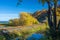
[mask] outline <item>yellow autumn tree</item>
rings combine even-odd
[[[10,19],[9,21],[9,25],[13,26],[11,25],[15,24],[13,23],[13,19]]]
[[[26,12],[21,12],[20,14],[20,18],[19,19],[20,25],[27,25],[38,24],[39,23],[36,18],[35,18],[30,14]]]
[[[17,18],[13,19],[10,19],[9,21],[9,25],[16,26],[20,25],[19,24],[19,19],[15,19]]]

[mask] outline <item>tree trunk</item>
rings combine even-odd
[[[51,2],[47,1],[48,7],[48,14],[47,12],[48,16],[48,23],[50,28],[52,28],[53,25],[52,20],[51,9],[50,3]]]
[[[57,40],[57,30],[56,32],[57,28],[57,20],[56,13],[57,3],[54,2],[54,8],[53,17],[53,21],[54,25],[53,23],[54,30],[54,34],[55,34],[53,39],[56,40]]]
[[[56,19],[56,6],[57,6],[54,2],[54,10],[53,17],[52,19],[51,10],[51,6],[49,1],[47,1],[48,5],[48,23],[50,28],[49,32],[50,30],[50,34],[52,38],[52,40],[56,40],[57,35],[56,32],[56,24],[57,26]],[[52,21],[53,18],[53,23]]]
[[[54,3],[54,8],[53,17],[54,27],[56,31],[57,23],[56,12],[57,5],[58,4]]]

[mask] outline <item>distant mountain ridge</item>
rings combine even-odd
[[[37,11],[33,14],[31,15],[34,17],[40,22],[42,22],[40,23],[44,22],[44,20],[46,20],[48,15],[47,14],[48,10],[43,10],[41,11]],[[60,6],[58,6],[57,9],[57,15],[56,13],[57,17],[57,20],[60,20]]]
[[[47,14],[47,10],[43,10],[41,11],[37,11],[33,14],[33,18],[34,17],[40,22],[44,22],[42,21],[46,20]]]

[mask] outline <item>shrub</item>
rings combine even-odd
[[[12,19],[10,20],[9,21],[9,25],[16,26],[20,25],[19,24],[19,19]]]

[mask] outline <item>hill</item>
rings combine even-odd
[[[31,15],[34,17],[40,22],[42,23],[47,20],[47,14],[48,10],[44,10],[40,11],[37,11],[33,14]],[[60,6],[58,6],[57,9],[57,14],[56,14],[58,22],[60,19]]]

